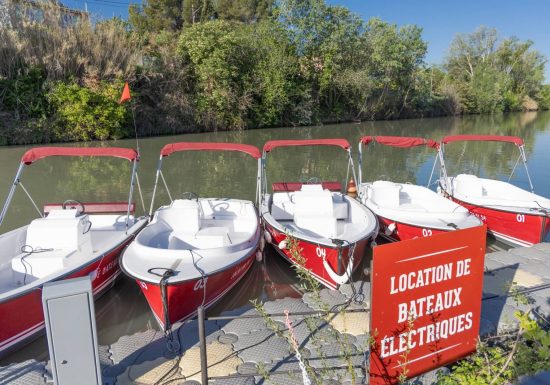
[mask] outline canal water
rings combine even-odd
[[[141,158],[139,174],[146,210],[150,207],[155,172],[161,148],[168,143],[180,141],[213,141],[246,143],[261,147],[267,140],[284,139],[344,138],[352,143],[354,156],[357,160],[357,144],[361,136],[370,135],[419,136],[438,140],[447,135],[466,134],[493,134],[518,136],[524,138],[529,167],[536,193],[550,198],[550,111],[510,114],[351,123],[333,125],[180,135],[139,139]],[[75,199],[85,202],[127,200],[130,172],[130,162],[118,159],[49,158],[29,166],[23,173],[22,182],[40,208],[46,203]],[[255,200],[257,162],[241,153],[212,152],[183,152],[164,159],[163,172],[172,197],[177,197],[188,190],[207,197],[228,197]],[[111,290],[95,303],[100,345],[114,343],[120,336],[157,327],[144,299],[135,283],[123,276]],[[269,154],[267,165],[268,183],[285,180],[305,181],[313,177],[346,183],[346,153],[338,148],[318,147],[280,148]],[[299,295],[299,285],[293,270],[267,247],[267,253],[262,263],[256,263],[242,281],[208,313],[214,315],[229,310],[250,306],[250,300],[256,298],[263,300]],[[363,151],[363,180],[386,179],[427,185],[436,153],[430,148],[396,149],[374,144]],[[446,148],[447,167],[449,175],[466,172],[507,181],[519,154],[512,143],[450,143]],[[0,228],[2,233],[27,223],[38,215],[34,207],[22,190],[18,189],[5,221]],[[23,153],[31,147],[0,147],[0,199],[4,200]],[[48,356],[46,339],[42,337],[23,349],[0,360],[0,366],[33,358],[44,361]],[[510,182],[528,189],[528,180],[523,167],[518,166]],[[78,145],[136,147],[136,140],[127,140]],[[154,207],[169,203],[168,192],[160,185]],[[138,215],[145,213],[136,189],[135,201]],[[504,245],[491,243],[490,247],[498,248]]]

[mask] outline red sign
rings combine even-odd
[[[370,358],[370,385],[394,384],[405,378],[410,378],[457,360],[475,351],[480,319],[486,236],[486,226],[473,228],[379,246],[374,248],[372,274],[371,326],[373,341]]]

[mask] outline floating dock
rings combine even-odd
[[[341,286],[339,291],[323,289],[316,293],[305,293],[301,299],[289,298],[266,302],[261,308],[228,312],[219,317],[206,318],[205,328],[209,383],[219,385],[244,385],[267,384],[286,385],[303,384],[300,362],[291,343],[291,335],[296,339],[302,361],[307,362],[308,376],[320,376],[327,385],[365,383],[365,363],[368,358],[369,340],[369,314],[370,284],[365,281]],[[482,337],[517,328],[518,322],[514,315],[516,310],[531,311],[536,317],[550,316],[550,243],[543,243],[530,247],[523,247],[486,254],[480,333]],[[137,384],[172,384],[201,385],[201,365],[198,322],[194,319],[173,331],[181,346],[179,355],[168,351],[163,332],[152,330],[123,337],[111,345],[99,347],[100,359],[104,384],[114,385]],[[28,385],[53,383],[48,363],[30,360],[0,368],[0,384]],[[433,372],[418,378],[415,384],[431,384],[437,379]],[[529,299],[529,304],[518,300],[518,294]],[[278,315],[265,318],[265,313]],[[282,314],[289,312],[289,320]]]

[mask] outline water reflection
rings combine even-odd
[[[291,128],[278,128],[240,132],[222,132],[206,134],[194,134],[140,139],[141,156],[140,177],[146,205],[150,203],[156,167],[160,150],[167,143],[181,141],[213,141],[246,143],[262,147],[266,141],[280,139],[345,138],[352,144],[355,155],[359,138],[366,135],[422,136],[438,140],[447,135],[464,134],[493,134],[521,136],[524,140],[532,177],[538,195],[550,196],[550,111],[500,115],[469,116],[460,118],[435,118]],[[106,159],[50,158],[29,166],[23,176],[23,182],[40,206],[47,202],[60,202],[69,198],[85,201],[126,200],[131,164],[121,159]],[[175,197],[186,191],[194,191],[203,196],[239,198],[253,200],[255,195],[257,162],[241,153],[187,152],[165,158],[163,170],[171,192]],[[100,344],[108,344],[117,340],[120,336],[156,327],[144,299],[135,283],[123,277],[109,293],[96,303]],[[208,314],[215,315],[227,310],[251,307],[249,300],[257,297],[263,300],[299,296],[299,289],[294,272],[288,264],[270,250],[263,263],[255,263],[249,274],[218,304]],[[344,182],[347,163],[345,151],[328,147],[314,148],[301,147],[294,149],[277,149],[268,157],[268,182],[316,177]],[[365,150],[364,180],[379,178],[384,176],[391,180],[423,184],[427,183],[435,154],[432,149],[421,147],[404,150],[375,145]],[[518,151],[513,145],[501,143],[454,143],[446,148],[450,174],[469,169],[481,175],[505,178],[512,170]],[[0,199],[4,200],[22,154],[30,147],[0,147]],[[38,215],[24,194],[19,188],[5,222],[0,229],[2,233],[26,223]],[[0,365],[32,358],[42,360],[48,358],[45,339],[41,338],[19,352],[0,361]],[[93,143],[88,145],[135,147],[135,140],[122,140],[103,144]],[[527,182],[523,170],[519,169],[512,182],[524,188]],[[155,206],[168,203],[168,195],[161,187]],[[138,213],[142,212],[139,196],[135,195]],[[356,279],[362,278],[362,268],[357,271]]]

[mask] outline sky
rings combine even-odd
[[[501,38],[516,36],[522,40],[532,40],[536,49],[550,59],[550,0],[393,0],[325,0],[330,4],[335,4],[345,6],[366,20],[372,17],[378,17],[385,21],[399,25],[415,24],[423,28],[423,39],[429,43],[426,62],[432,64],[441,64],[446,56],[448,48],[456,33],[471,33],[480,25],[495,28]],[[84,9],[86,2],[89,11],[93,14],[108,17],[119,16],[127,19],[128,3],[140,3],[140,0],[64,0],[64,4],[73,8]],[[550,62],[546,67],[546,81],[550,83]]]

